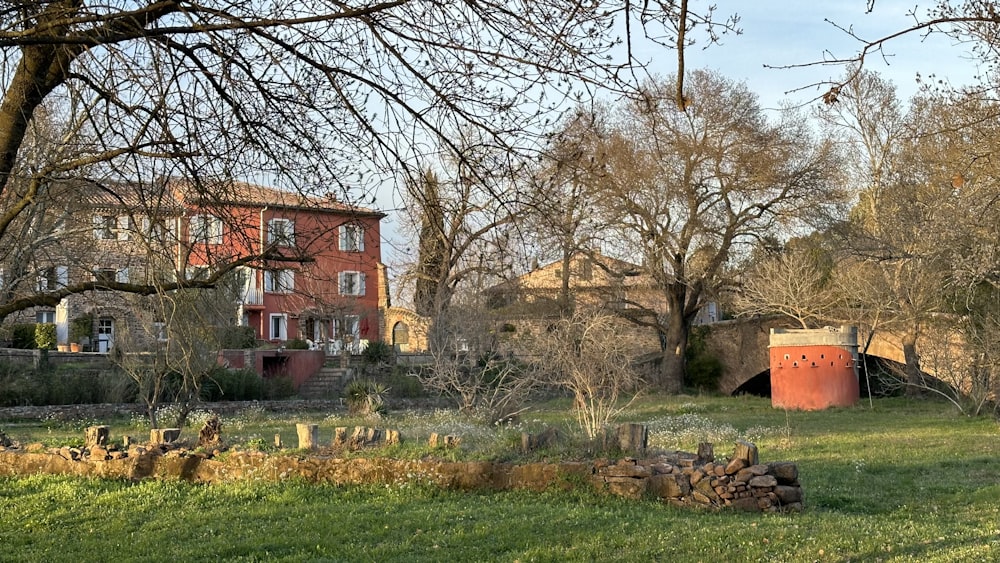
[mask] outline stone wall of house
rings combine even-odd
[[[177,437],[175,431],[155,431],[150,443],[140,445],[124,440],[121,446],[109,443],[106,427],[88,428],[86,447],[43,448],[40,444],[18,447],[0,433],[0,475],[56,474],[136,480],[150,478],[187,480],[206,484],[240,480],[277,481],[291,479],[333,484],[401,484],[414,482],[461,490],[496,490],[523,489],[539,491],[554,488],[592,487],[604,492],[635,499],[650,498],[681,507],[728,508],[758,512],[797,511],[803,508],[803,496],[796,464],[788,462],[758,463],[756,446],[738,442],[731,458],[717,462],[712,455],[677,452],[642,458],[605,459],[585,462],[533,463],[518,464],[487,461],[452,462],[433,459],[406,460],[377,457],[339,458],[331,448],[322,455],[270,455],[257,451],[230,450],[224,454],[207,446],[193,450],[162,442]],[[353,437],[378,436],[399,440],[398,432],[356,428]],[[455,437],[445,437],[440,444],[457,444]],[[309,435],[308,428],[299,428],[300,440]],[[337,433],[346,444],[346,431]]]

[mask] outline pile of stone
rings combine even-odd
[[[732,457],[725,461],[717,462],[712,454],[704,455],[713,449],[710,444],[702,444],[700,457],[680,452],[651,459],[639,460],[627,458],[614,463],[596,464],[593,479],[596,485],[618,495],[635,498],[652,496],[678,506],[730,507],[748,511],[801,511],[803,496],[796,464],[788,462],[759,463],[756,445],[745,442],[738,442]]]

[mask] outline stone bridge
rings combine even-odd
[[[769,370],[769,361],[768,348],[771,328],[802,328],[798,324],[785,318],[771,317],[723,321],[697,327],[705,332],[706,349],[723,363],[723,374],[719,383],[719,390],[727,395],[738,391],[757,376],[767,377]],[[904,363],[902,347],[897,336],[881,330],[873,339],[867,351],[868,356],[874,356],[900,363]],[[933,371],[924,366],[924,370],[933,375]],[[863,348],[864,342],[859,345]]]

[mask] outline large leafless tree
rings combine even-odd
[[[672,391],[680,390],[684,369],[684,357],[690,328],[697,313],[720,287],[728,283],[729,267],[758,239],[826,218],[838,203],[834,146],[816,138],[802,117],[789,113],[772,122],[747,87],[705,70],[688,75],[689,101],[685,111],[670,103],[673,81],[648,83],[645,98],[622,106],[600,134],[603,138],[599,156],[605,167],[592,198],[607,227],[606,247],[641,264],[654,281],[659,305],[631,303],[635,322],[655,329],[664,348],[659,387]]]
[[[508,134],[537,130],[548,112],[558,110],[566,100],[590,96],[598,86],[624,89],[642,74],[642,62],[634,57],[631,40],[643,37],[673,47],[689,45],[693,25],[708,30],[709,41],[736,25],[733,19],[716,23],[713,8],[673,3],[585,2],[566,0],[545,3],[484,1],[457,3],[405,0],[344,2],[328,0],[109,0],[6,0],[0,3],[0,74],[4,96],[0,108],[0,249],[19,249],[18,233],[28,221],[44,222],[65,200],[52,200],[52,182],[85,175],[108,194],[127,202],[131,185],[155,192],[160,178],[183,177],[203,202],[211,202],[233,179],[256,180],[309,192],[330,192],[345,201],[365,201],[385,177],[381,172],[412,165],[427,146],[444,145],[455,131],[472,128],[499,146],[524,145],[524,137]],[[147,286],[109,287],[91,281],[29,294],[27,299],[0,302],[0,317],[36,305],[53,305],[70,293],[106,289],[147,292],[167,289]],[[39,117],[45,112],[58,117],[54,129],[37,128]],[[212,285],[227,272],[223,262],[203,284]]]

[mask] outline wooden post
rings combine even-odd
[[[318,425],[314,424],[297,424],[296,427],[298,438],[298,445],[299,449],[305,449],[310,450],[315,449],[318,442]]]

